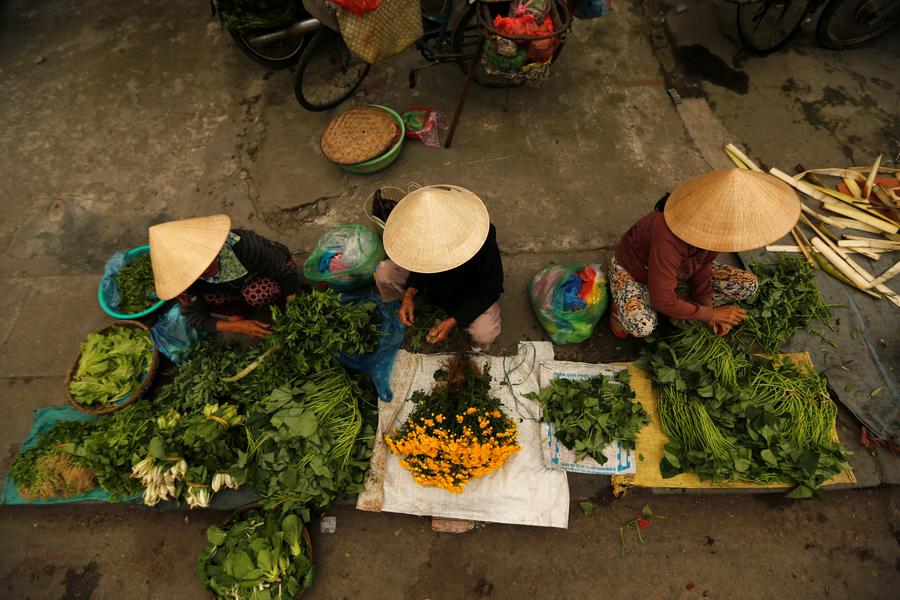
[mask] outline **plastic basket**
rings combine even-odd
[[[111,308],[106,300],[103,291],[102,281],[98,288],[98,300],[101,307],[108,315],[116,319],[128,320],[141,318],[150,314],[157,310],[165,304],[165,301],[160,300],[145,310],[137,313],[131,314],[120,313]],[[150,249],[148,244],[132,249],[126,253],[126,261],[129,262],[138,256],[145,254],[149,254]]]

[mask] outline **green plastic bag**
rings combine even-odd
[[[605,275],[599,264],[572,264],[548,265],[536,275],[529,284],[529,295],[532,307],[538,320],[553,342],[557,344],[570,344],[583,342],[588,339],[608,306],[609,298]]]
[[[372,283],[375,270],[385,256],[380,238],[371,230],[364,226],[354,224],[335,227],[327,231],[319,241],[304,265],[304,276],[308,281],[325,285],[339,291],[347,291],[357,289]]]

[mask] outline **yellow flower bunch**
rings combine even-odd
[[[464,487],[471,479],[485,475],[495,470],[520,449],[516,442],[516,423],[502,414],[499,401],[489,395],[490,375],[480,373],[469,358],[461,355],[451,360],[447,373],[440,371],[436,374],[437,385],[429,395],[419,392],[412,397],[417,406],[399,431],[395,429],[385,440],[392,452],[402,458],[400,465],[411,472],[416,482],[421,485],[438,487],[456,493],[462,493]]]

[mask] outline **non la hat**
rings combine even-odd
[[[761,247],[776,241],[788,233],[796,223],[801,211],[801,203],[793,189],[775,177],[761,172],[733,168],[717,170],[685,181],[672,192],[665,204],[664,217],[669,228],[678,238],[698,248],[722,252],[739,252]]]
[[[383,239],[385,251],[388,257],[400,267],[416,273],[435,273],[447,271],[463,264],[472,258],[483,245],[489,233],[490,223],[488,211],[479,197],[467,189],[452,185],[434,185],[421,188],[406,195],[391,212],[385,224]]]
[[[161,300],[168,300],[180,294],[196,281],[221,251],[231,227],[231,219],[227,214],[172,221],[149,227],[149,240],[151,260],[157,295]]]

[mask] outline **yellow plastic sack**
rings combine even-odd
[[[359,17],[342,7],[337,7],[337,15],[341,34],[352,53],[368,63],[374,63],[400,53],[416,41],[423,33],[420,0],[381,0],[380,7]]]

